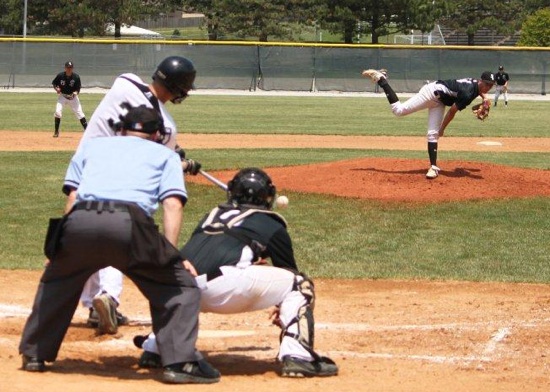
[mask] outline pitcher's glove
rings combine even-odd
[[[489,116],[489,114],[491,106],[491,102],[490,100],[486,100],[482,102],[484,103],[473,105],[471,109],[475,117],[480,120],[483,121]]]

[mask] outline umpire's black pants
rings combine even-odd
[[[180,262],[162,266],[154,263],[136,263],[130,256],[132,232],[132,220],[128,212],[119,208],[115,211],[75,210],[70,214],[64,226],[60,249],[46,268],[38,287],[31,314],[26,322],[19,348],[19,353],[50,362],[56,359],[61,344],[77,307],[84,284],[93,273],[107,266],[113,266],[130,278],[149,301],[153,330],[156,336],[164,365],[182,362],[196,361],[203,358],[195,348],[198,332],[198,318],[200,302],[200,291],[196,286],[194,278],[185,270]]]

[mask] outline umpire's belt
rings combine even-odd
[[[123,203],[109,200],[107,201],[88,201],[80,202],[75,205],[72,210],[86,210],[90,211],[91,210],[96,211],[100,213],[104,211],[113,212],[117,211],[122,212],[129,212],[129,207],[130,203]]]

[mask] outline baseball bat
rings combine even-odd
[[[227,191],[227,185],[223,182],[210,174],[202,170],[201,170],[198,172],[214,184],[216,185],[225,191]]]

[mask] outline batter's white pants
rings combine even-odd
[[[113,267],[107,267],[100,270],[95,273],[89,278],[84,287],[80,298],[82,305],[88,308],[92,308],[92,301],[94,297],[100,294],[105,293],[109,294],[119,305],[120,301],[120,296],[122,291],[123,279],[123,274],[117,269]]]
[[[62,94],[58,94],[58,99],[56,105],[56,109],[54,115],[54,117],[58,118],[62,118],[63,107],[66,105],[70,106],[70,107],[75,115],[79,120],[85,117],[78,95],[74,96],[73,100],[65,98]]]
[[[421,110],[428,109],[427,142],[437,142],[439,138],[439,130],[445,114],[445,105],[443,105],[435,94],[435,91],[441,91],[448,92],[448,89],[443,85],[433,82],[425,85],[420,89],[418,93],[413,96],[403,103],[399,102],[400,101],[391,104],[391,109],[394,115],[398,117],[405,116],[417,112]]]
[[[495,87],[495,91],[494,100],[495,104],[496,104],[501,94],[502,95],[503,95],[505,103],[509,102],[508,101],[508,97],[507,90],[504,89],[504,86],[498,85]]]
[[[292,290],[295,280],[295,274],[287,270],[270,266],[260,265],[253,265],[245,268],[229,266],[221,267],[223,275],[208,282],[205,288],[201,288],[201,312],[208,312],[222,314],[234,314],[255,311],[269,308],[276,305],[280,305],[280,319],[283,325],[288,325],[298,314],[299,309],[306,304],[306,300],[300,292]],[[287,355],[299,358],[308,361],[312,361],[313,357],[300,343],[291,337],[285,336],[282,340],[278,356],[280,360]],[[159,353],[154,334],[152,332],[143,344],[143,349],[150,352]],[[288,332],[297,334],[298,330],[296,323],[289,327]]]

